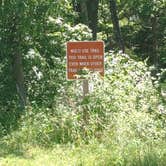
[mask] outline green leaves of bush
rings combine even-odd
[[[36,144],[47,146],[57,143],[79,143],[83,141],[87,143],[92,139],[102,140],[104,136],[116,142],[119,138],[120,143],[122,146],[134,139],[137,142],[151,142],[164,139],[166,134],[162,121],[158,117],[159,112],[158,107],[160,103],[160,99],[158,93],[153,84],[150,71],[146,65],[146,63],[141,62],[137,62],[129,57],[128,55],[120,53],[107,53],[105,59],[106,66],[105,69],[105,77],[103,78],[97,73],[87,72],[85,77],[89,80],[90,92],[84,98],[82,95],[82,80],[77,80],[68,82],[64,78],[64,83],[59,86],[58,93],[60,94],[53,99],[51,108],[47,107],[29,107],[26,116],[23,116],[20,129],[21,135],[23,142],[30,142]]]

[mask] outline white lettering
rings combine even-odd
[[[93,55],[93,59],[99,59],[99,60],[103,59],[103,56],[101,55]]]
[[[91,64],[90,62],[91,66],[97,66],[102,65],[102,62],[91,62]]]
[[[69,62],[69,66],[78,66],[78,62]]]
[[[82,53],[89,53],[89,49],[82,49]]]
[[[80,62],[80,64],[79,62],[80,66],[89,66],[89,62]]]
[[[73,56],[69,56],[69,59],[76,59],[76,56],[74,54]]]
[[[70,52],[73,53],[81,53],[81,49],[71,49]]]
[[[99,53],[99,49],[95,48],[91,48],[90,51],[92,53]]]
[[[87,59],[87,56],[78,56],[78,59]]]
[[[77,72],[77,69],[71,68],[69,68],[68,71],[71,72]]]

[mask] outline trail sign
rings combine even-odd
[[[85,68],[89,69],[91,71],[98,71],[103,77],[104,75],[104,42],[102,41],[83,41],[79,42],[67,42],[67,79],[74,79],[78,78],[75,76],[78,75],[79,71]]]

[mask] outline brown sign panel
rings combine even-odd
[[[104,42],[100,41],[83,41],[79,42],[67,42],[67,79],[76,79],[78,74],[80,70],[86,68],[90,70],[91,71],[98,71],[103,77],[104,75]]]

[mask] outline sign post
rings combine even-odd
[[[84,79],[83,82],[83,99],[86,95],[87,94],[89,93],[89,84],[87,79]]]
[[[102,41],[82,41],[78,42],[67,42],[67,79],[72,80],[78,79],[77,78],[77,76],[82,69],[86,68],[90,71],[95,71],[99,72],[101,76],[104,76],[104,42]],[[88,81],[86,78],[84,81],[83,79],[83,96],[84,96],[89,92],[89,88]]]

